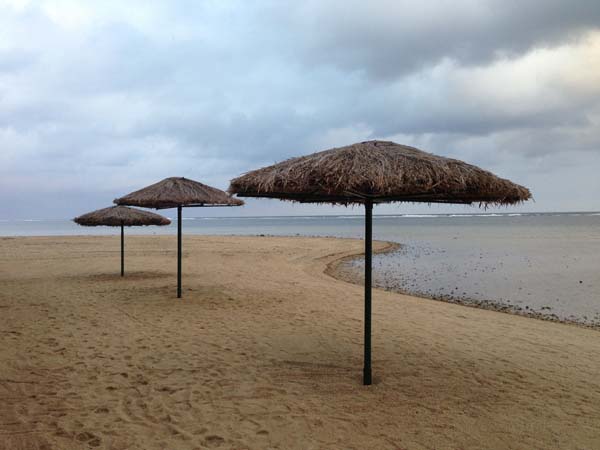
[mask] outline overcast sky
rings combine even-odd
[[[0,0],[0,219],[67,218],[111,204],[112,199],[169,176],[185,176],[226,190],[230,179],[246,171],[299,155],[369,139],[391,140],[445,156],[462,159],[531,188],[536,201],[509,210],[532,211],[600,210],[600,0],[464,0],[216,1],[108,1],[49,1]],[[359,213],[354,209],[295,205],[274,200],[254,200],[243,208],[203,210],[206,215],[230,215]],[[377,213],[472,211],[464,206],[391,205],[377,208]]]

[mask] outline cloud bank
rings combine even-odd
[[[600,210],[600,130],[600,2],[592,1],[527,0],[513,6],[501,1],[312,1],[302,2],[182,1],[162,2],[0,1],[0,218],[68,217],[109,204],[113,198],[168,176],[185,176],[222,188],[239,173],[293,156],[368,139],[390,139],[442,155],[463,159],[532,188],[537,203],[522,206],[523,210]],[[228,214],[281,214],[328,213],[332,209],[258,201]],[[383,207],[381,211],[428,211],[424,206]]]

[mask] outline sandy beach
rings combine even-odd
[[[119,241],[117,236],[0,238],[0,449],[158,449],[181,450],[210,448],[239,449],[600,449],[600,335],[598,331],[375,290],[373,296],[373,387],[361,386],[363,288],[329,276],[336,261],[362,251],[362,241],[348,239],[184,236],[183,300],[175,299],[175,238],[171,236],[128,236],[126,242],[126,277],[119,277]],[[383,250],[389,244],[378,242],[375,249]]]

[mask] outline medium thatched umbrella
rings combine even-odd
[[[177,208],[178,214],[178,249],[177,282],[177,297],[181,298],[182,215],[182,207],[215,207],[240,206],[245,203],[238,199],[233,198],[225,192],[199,182],[181,177],[171,177],[131,193],[123,197],[114,200],[114,204],[136,206],[159,209]]]
[[[365,231],[365,331],[363,381],[365,385],[371,384],[371,282],[372,260],[372,204],[391,202],[458,203],[466,204],[477,203],[481,206],[516,204],[532,198],[529,190],[477,167],[457,160],[436,156],[411,147],[383,141],[368,141],[291,159],[264,168],[249,172],[231,181],[229,192],[242,197],[267,197],[306,203],[363,204],[366,210]]]
[[[171,220],[157,214],[137,209],[124,206],[114,206],[98,210],[76,217],[73,221],[78,224],[84,226],[112,226],[121,228],[121,276],[124,276],[124,227],[129,226],[145,226],[152,225],[163,226],[171,224]]]

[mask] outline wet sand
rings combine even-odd
[[[363,288],[328,276],[337,259],[361,252],[362,241],[320,238],[184,237],[184,299],[175,299],[175,240],[172,236],[127,238],[126,278],[119,277],[119,238],[105,237],[0,238],[0,449],[189,449],[212,448],[263,449],[350,448],[363,449],[600,448],[600,335],[598,331],[380,291],[374,291],[374,386],[361,386]],[[375,243],[376,249],[386,249],[386,243]]]
[[[474,306],[552,320],[574,323],[600,328],[600,220],[599,215],[542,215],[535,216],[435,219],[411,227],[398,220],[381,219],[378,225],[385,239],[403,244],[398,251],[374,257],[374,286],[415,296],[433,298]],[[362,280],[364,265],[362,258],[345,264],[346,272],[354,270],[358,275],[355,279]]]
[[[513,314],[536,319],[575,325],[600,330],[600,313],[596,312],[590,317],[583,315],[577,316],[564,312],[559,315],[554,312],[552,307],[544,304],[553,302],[543,300],[543,294],[538,294],[539,298],[529,302],[540,306],[523,305],[522,301],[514,301],[509,298],[490,300],[472,297],[466,292],[461,293],[458,287],[450,288],[457,283],[449,272],[443,273],[437,272],[429,267],[424,270],[426,264],[422,261],[407,269],[405,261],[403,268],[394,263],[396,259],[405,258],[406,250],[403,245],[397,244],[387,251],[375,258],[373,272],[373,287],[402,294],[416,296],[421,298],[452,303],[465,306],[485,309],[498,312]],[[364,255],[356,255],[338,261],[328,273],[339,279],[356,284],[364,284]],[[476,285],[485,285],[480,272],[484,273],[496,270],[495,266],[484,268],[477,267],[473,272],[463,266],[460,271],[464,271],[463,279],[475,280]],[[590,295],[584,302],[580,300],[572,309],[586,307],[596,311],[600,306],[600,298],[596,295]],[[507,277],[504,281],[509,289],[514,288],[515,281]],[[444,285],[445,289],[428,288],[428,283],[437,286]],[[572,292],[578,290],[577,284],[573,283]],[[519,279],[517,283],[528,285],[526,281]],[[594,270],[590,266],[590,273]],[[451,292],[444,294],[444,290]],[[529,286],[530,290],[536,287]],[[519,286],[518,291],[523,289]]]

